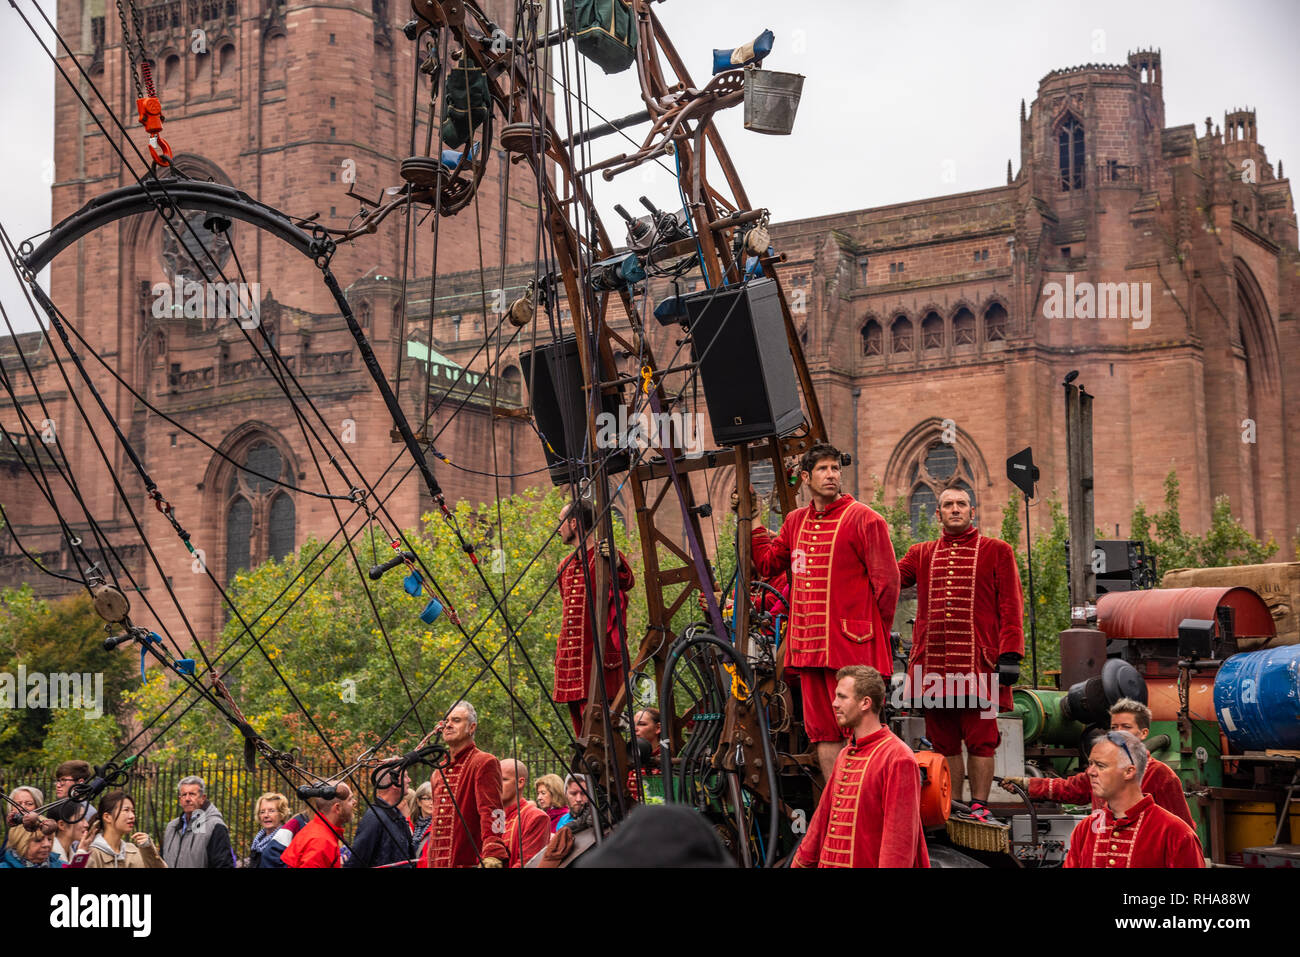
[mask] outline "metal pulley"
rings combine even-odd
[[[500,147],[512,154],[535,155],[539,152],[545,154],[550,146],[549,134],[543,127],[527,122],[510,123],[502,129],[499,138]]]
[[[513,326],[521,328],[531,321],[535,313],[535,287],[530,283],[524,294],[513,302],[508,313],[508,319]]]
[[[101,583],[96,585],[92,585],[92,599],[95,610],[99,616],[109,623],[118,623],[124,621],[129,613],[130,607],[129,601],[121,591],[113,585]]]
[[[400,166],[400,174],[404,180],[417,189],[430,189],[436,187],[444,173],[440,160],[423,156],[412,156],[403,160]]]

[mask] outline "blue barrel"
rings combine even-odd
[[[1300,748],[1300,646],[1284,646],[1231,656],[1218,670],[1214,688],[1214,704],[1219,723],[1228,741],[1235,751]]]

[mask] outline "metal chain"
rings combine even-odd
[[[116,0],[116,6],[122,26],[122,43],[127,53],[130,65],[130,69],[136,92],[137,100],[145,96],[141,82],[136,66],[136,58],[131,45],[131,31],[123,5],[122,0]]]

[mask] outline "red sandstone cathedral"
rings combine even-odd
[[[1300,260],[1290,186],[1259,145],[1254,111],[1228,111],[1221,122],[1165,124],[1160,53],[1139,50],[1124,64],[1075,66],[1048,74],[1020,116],[1021,162],[1002,187],[778,224],[771,230],[832,439],[855,457],[846,490],[868,499],[878,482],[917,511],[934,508],[936,487],[955,475],[969,486],[988,525],[1011,493],[1004,459],[1032,445],[1046,491],[1065,488],[1063,378],[1072,369],[1095,398],[1096,525],[1124,536],[1135,500],[1158,503],[1170,469],[1182,480],[1184,524],[1203,529],[1216,496],[1227,495],[1248,529],[1287,545],[1300,530],[1300,328],[1296,315]],[[54,260],[50,295],[125,384],[88,360],[96,385],[219,580],[339,527],[329,503],[286,488],[322,489],[304,425],[234,323],[190,316],[158,290],[183,288],[188,256],[153,217],[140,216],[97,232]],[[147,43],[158,68],[169,136],[188,175],[232,185],[279,209],[341,228],[359,208],[349,189],[374,201],[409,153],[413,51],[401,33],[404,11],[381,0],[306,7],[282,0],[168,0],[145,8]],[[429,281],[434,243],[427,223],[413,231],[411,282],[402,283],[404,224],[392,219],[373,236],[340,251],[332,265],[414,424],[437,405],[426,431],[451,464],[433,462],[449,499],[491,496],[493,468],[503,473],[502,494],[547,480],[515,352],[480,351],[487,317],[532,277],[537,228],[533,184],[493,163],[473,208],[444,223],[438,242],[438,280]],[[238,259],[257,288],[261,321],[314,406],[311,428],[332,430],[372,482],[396,458],[400,461],[377,488],[388,492],[409,463],[390,437],[391,422],[312,263],[250,227],[237,224],[210,247],[223,264]],[[75,378],[66,383],[39,332],[0,342],[0,355],[33,422],[57,430],[85,503],[147,589],[166,576],[203,636],[223,621],[219,600],[146,495],[103,421],[81,422],[68,392],[88,398]],[[103,192],[133,182],[78,101],[60,84],[56,100],[54,222]],[[21,435],[18,411],[6,399],[2,422],[19,446],[0,449],[0,500],[24,545],[54,570],[73,567],[66,539],[23,464],[53,466],[47,449]],[[117,20],[102,0],[60,4],[59,25],[118,114],[129,117],[133,100]],[[73,587],[35,572],[6,534],[0,580],[55,594]],[[410,526],[432,505],[418,482],[406,480],[388,503],[393,518]],[[163,567],[152,566],[109,472],[120,479]],[[83,506],[65,492],[58,501],[73,531],[88,538]],[[733,480],[715,473],[708,495],[722,509]],[[475,215],[490,240],[481,273]],[[43,409],[22,370],[26,361],[42,393]],[[279,481],[251,480],[231,460]],[[152,414],[131,389],[185,428]],[[332,491],[346,493],[336,472],[324,471]]]

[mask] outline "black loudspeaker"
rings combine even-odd
[[[789,349],[776,281],[762,278],[741,285],[708,290],[682,298],[689,317],[692,359],[699,363],[699,376],[706,398],[714,440],[721,445],[736,445],[773,435],[784,436],[798,428],[804,420],[797,390],[793,359]]]
[[[569,336],[520,355],[523,378],[531,387],[529,398],[536,426],[543,439],[543,449],[553,484],[560,485],[571,482],[570,461],[575,464],[577,477],[590,477],[602,466],[605,475],[628,470],[630,458],[627,448],[589,450],[584,403],[584,383],[576,338]],[[619,400],[615,395],[601,394],[601,409],[618,421]]]
[[[1032,447],[1028,447],[1007,459],[1007,478],[1026,495],[1032,498],[1034,493],[1034,485],[1039,481],[1040,471],[1033,463],[1032,452]]]

